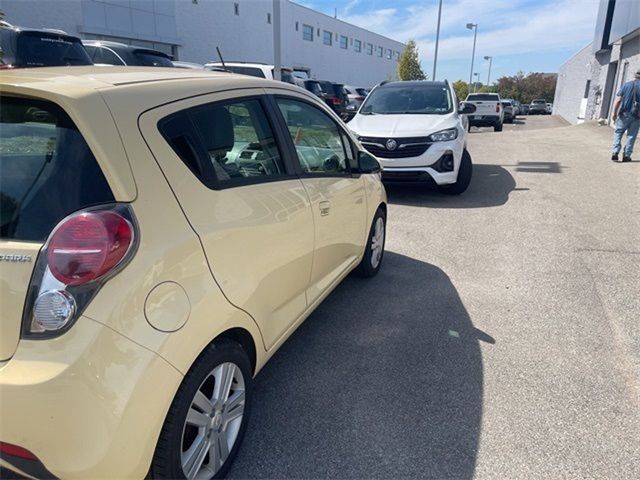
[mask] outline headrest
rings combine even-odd
[[[235,142],[233,124],[231,116],[227,108],[221,106],[203,109],[194,114],[194,120],[203,138],[205,148],[211,154],[224,155],[233,148]]]

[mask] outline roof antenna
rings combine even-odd
[[[221,54],[221,52],[218,46],[216,46],[217,53],[222,64],[224,70],[227,70],[226,65],[223,58]]]

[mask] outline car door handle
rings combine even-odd
[[[330,211],[330,202],[328,201],[320,201],[319,204],[320,216],[325,216],[329,215]]]

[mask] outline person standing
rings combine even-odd
[[[612,155],[611,160],[618,162],[622,141],[622,137],[626,131],[627,137],[627,141],[624,148],[622,162],[630,162],[633,149],[638,133],[640,126],[640,68],[635,72],[635,79],[625,83],[618,92],[613,107],[613,113],[612,118],[615,124]]]

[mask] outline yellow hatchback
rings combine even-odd
[[[332,111],[310,93],[291,85],[230,74],[155,68],[56,67],[1,72],[0,77],[1,106],[0,149],[0,467],[33,477],[82,478],[212,478],[224,475],[239,447],[248,422],[254,376],[294,330],[352,270],[368,278],[379,271],[385,249],[386,197],[377,160],[365,152]]]

